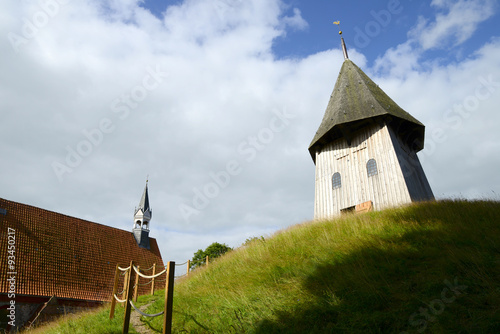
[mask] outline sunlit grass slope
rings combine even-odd
[[[186,279],[175,282],[173,333],[484,333],[500,333],[500,202],[486,201],[440,201],[413,205],[406,207],[359,215],[346,216],[332,221],[312,222],[292,227],[264,240],[257,240],[246,246],[231,252],[204,268],[195,271]],[[109,307],[95,313],[70,318],[40,329],[37,333],[121,333],[124,309],[118,306],[115,320],[109,321]],[[158,300],[146,312],[154,314],[164,309],[164,291],[158,291],[154,296],[139,296],[139,306],[153,299]],[[152,330],[162,333],[162,317],[148,320]]]
[[[359,215],[345,216],[338,220],[306,223],[291,228],[263,241],[257,241],[229,253],[205,269],[200,269],[175,285],[173,329],[175,333],[420,333],[500,333],[500,203],[491,201],[440,201],[413,205],[406,207]],[[149,308],[147,313],[155,313],[163,309],[163,297]],[[150,321],[152,329],[161,329],[161,317]]]

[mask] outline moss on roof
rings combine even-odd
[[[379,119],[392,120],[396,117],[398,128],[405,133],[413,133],[411,140],[418,143],[416,149],[420,150],[423,146],[424,125],[400,107],[358,67],[351,60],[347,59],[343,64],[322,121],[309,147],[309,150],[314,160],[315,156],[314,153],[319,147],[334,140],[341,138],[346,130],[356,130],[361,122],[371,119]]]

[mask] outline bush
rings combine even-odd
[[[191,268],[194,269],[205,264],[207,255],[210,259],[214,259],[218,257],[233,249],[224,244],[221,244],[217,242],[214,242],[204,250],[199,249],[194,255],[193,259],[191,261]]]

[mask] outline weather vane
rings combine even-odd
[[[338,26],[340,25],[340,21],[335,21],[332,23]],[[339,34],[342,35],[342,31],[340,30],[339,29]]]

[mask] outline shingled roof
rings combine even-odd
[[[310,154],[315,160],[315,152],[323,145],[346,136],[370,122],[386,121],[396,128],[398,134],[402,136],[409,146],[418,151],[423,148],[424,140],[424,125],[400,107],[359,68],[351,60],[346,59],[343,64],[321,124],[309,147]]]
[[[6,200],[0,198],[0,207],[5,214],[0,215],[0,262],[5,270],[0,271],[0,293],[8,293],[8,271],[4,267],[7,263],[8,228],[15,229],[15,248],[16,294],[36,296],[55,296],[61,298],[95,301],[107,301],[111,299],[116,264],[127,267],[132,260],[143,269],[148,269],[156,262],[157,268],[164,265],[156,240],[151,237],[149,250],[138,246],[131,231],[126,231],[35,207]],[[148,290],[151,286],[145,286],[144,291]]]

